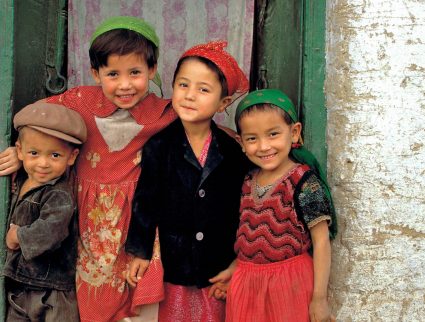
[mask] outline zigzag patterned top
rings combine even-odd
[[[312,170],[306,165],[298,165],[287,174],[276,182],[272,186],[262,198],[258,197],[255,189],[258,170],[254,171],[246,177],[243,185],[240,210],[241,216],[235,245],[235,249],[239,260],[262,264],[281,261],[306,252],[310,249],[312,244],[309,229],[318,223],[324,220],[330,221],[330,204],[323,190],[321,182]]]

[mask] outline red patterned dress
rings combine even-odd
[[[140,172],[141,148],[150,137],[165,127],[176,118],[174,111],[168,106],[169,100],[161,99],[150,93],[142,102],[130,110],[119,109],[103,96],[101,87],[93,86],[82,86],[69,90],[63,94],[48,98],[48,102],[61,104],[79,112],[85,120],[88,131],[88,138],[80,153],[77,164],[79,223],[80,232],[77,267],[77,295],[81,321],[116,321],[126,317],[136,315],[131,311],[136,305],[159,302],[163,297],[162,270],[159,255],[159,247],[156,243],[156,253],[148,270],[134,292],[126,285],[125,275],[130,259],[124,249],[130,219],[133,195]]]
[[[320,181],[308,166],[299,164],[273,184],[264,192],[257,184],[257,170],[247,176],[242,188],[240,224],[237,233],[235,248],[237,255],[237,267],[233,275],[227,298],[226,321],[230,322],[309,322],[308,310],[313,288],[313,262],[308,252],[312,244],[309,229],[323,220],[330,220],[330,202],[326,196]]]

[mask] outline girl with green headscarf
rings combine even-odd
[[[236,269],[232,277],[227,297],[226,321],[335,321],[328,304],[327,293],[331,259],[330,238],[334,238],[336,231],[335,213],[329,189],[325,177],[313,155],[300,145],[302,125],[298,120],[294,106],[288,97],[279,90],[265,89],[252,92],[243,99],[238,105],[235,119],[238,132],[238,139],[246,155],[258,168],[250,172],[245,179],[242,189],[240,222],[235,247],[237,254]]]

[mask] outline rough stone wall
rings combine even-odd
[[[333,245],[333,257],[331,283],[332,308],[337,314],[337,321],[425,321],[425,77],[425,0],[327,0],[327,58],[325,92],[328,111],[328,172],[339,217],[340,233]]]

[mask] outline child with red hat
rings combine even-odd
[[[143,147],[142,170],[133,201],[133,212],[126,243],[126,251],[134,255],[126,281],[135,286],[144,274],[153,256],[152,251],[156,230],[158,226],[164,272],[165,300],[160,303],[159,321],[224,321],[225,303],[210,295],[215,293],[211,283],[218,274],[224,274],[235,257],[233,246],[239,218],[240,189],[249,164],[236,141],[216,125],[212,119],[215,113],[224,111],[233,100],[232,96],[237,93],[241,94],[248,90],[248,81],[233,57],[224,50],[226,42],[213,42],[193,47],[184,53],[178,62],[173,81],[172,105],[179,118],[149,140]]]

